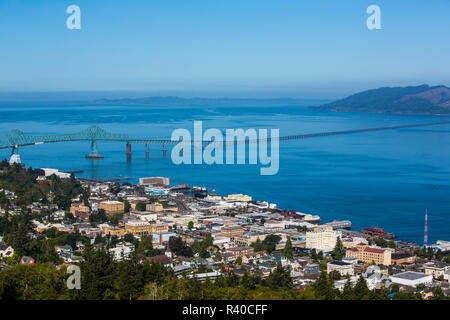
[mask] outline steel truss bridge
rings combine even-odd
[[[146,153],[148,156],[149,150],[148,144],[159,144],[163,146],[163,153],[165,154],[167,144],[176,144],[180,142],[169,139],[151,138],[138,138],[130,137],[125,134],[119,134],[111,133],[95,125],[93,125],[79,132],[70,134],[37,136],[29,135],[19,130],[13,130],[7,134],[0,138],[0,149],[11,149],[12,151],[10,162],[15,158],[15,162],[20,162],[20,158],[18,150],[21,147],[54,143],[81,141],[87,141],[91,142],[91,153],[85,157],[90,158],[102,158],[98,151],[97,141],[106,141],[125,142],[127,156],[131,158],[131,144],[146,144]],[[438,125],[445,125],[450,124],[450,120],[449,121],[435,122],[379,127],[349,130],[324,132],[283,136],[279,137],[279,141],[295,140],[318,137],[347,134],[360,133],[376,131],[399,129]],[[203,144],[208,143],[234,144],[251,143],[262,141],[271,141],[270,137],[262,139],[251,139],[227,141],[220,142],[208,140],[197,141],[193,140],[193,144],[199,143]]]

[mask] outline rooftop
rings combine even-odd
[[[419,272],[407,271],[408,272],[404,272],[393,275],[390,277],[396,278],[408,280],[417,280],[423,278],[431,276],[424,273]]]

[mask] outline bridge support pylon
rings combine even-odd
[[[149,159],[149,144],[146,144],[145,149],[146,159]]]
[[[130,161],[131,160],[132,152],[131,143],[127,142],[126,147],[126,151],[127,161]]]
[[[97,141],[96,140],[92,140],[91,143],[91,150],[90,154],[86,155],[85,157],[88,159],[103,159],[104,157],[104,156],[99,154],[98,151]]]
[[[165,158],[167,151],[166,145],[164,142],[163,147],[163,155]]]
[[[16,144],[12,149],[11,157],[10,158],[9,163],[10,165],[17,164],[22,164],[21,161],[20,155],[19,154],[18,147]]]

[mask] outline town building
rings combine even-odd
[[[415,262],[416,258],[416,256],[414,255],[403,253],[392,253],[391,258],[391,263],[394,265],[411,264]]]
[[[239,194],[232,194],[225,197],[224,196],[224,200],[232,200],[237,201],[248,202],[252,201],[252,197],[247,195]]]
[[[356,245],[361,243],[368,244],[368,242],[365,238],[359,237],[346,237],[340,240],[342,240],[343,247],[346,248],[346,249],[355,247]]]
[[[89,206],[85,206],[85,205],[81,203],[76,203],[78,204],[72,204],[70,208],[70,213],[75,217],[76,217],[81,213],[88,214],[90,213],[90,209]]]
[[[424,270],[425,274],[430,274],[436,279],[443,278],[446,272],[450,269],[448,265],[444,262],[439,261],[435,262],[431,262],[424,264]]]
[[[450,251],[450,241],[437,240],[436,244],[433,244],[429,246],[429,247],[436,250],[440,250],[442,252],[446,252]]]
[[[363,262],[371,264],[374,263],[378,265],[391,265],[391,257],[392,251],[390,250],[376,248],[370,247],[366,244],[362,243],[356,246],[355,248],[351,248],[346,250],[346,257],[354,257]]]
[[[105,225],[100,225],[100,226],[106,236],[107,235],[114,236],[123,237],[125,234],[126,233],[125,228],[122,227],[122,228],[114,226],[109,226],[111,225],[103,224]]]
[[[406,285],[404,286],[416,287],[417,285],[424,284],[431,284],[433,280],[433,278],[431,274],[427,274],[419,272],[407,271],[408,272],[403,272],[393,275],[389,278],[392,282],[393,284]]]
[[[167,186],[170,184],[169,179],[170,178],[164,177],[142,177],[144,178],[139,178],[139,184],[142,185],[160,185]]]
[[[131,233],[137,235],[146,235],[156,233],[160,233],[167,232],[168,230],[168,225],[163,223],[150,223],[146,221],[140,220],[129,220],[129,221],[125,223],[125,232],[127,233]]]
[[[101,201],[99,205],[99,209],[103,209],[106,213],[111,214],[120,213],[124,213],[124,203],[119,201]]]
[[[146,205],[146,210],[152,212],[160,212],[164,210],[164,208],[162,204],[158,202],[154,202],[156,203],[151,203]]]
[[[315,249],[318,251],[322,251],[327,252],[332,251],[335,247],[338,238],[342,235],[340,231],[333,230],[333,228],[329,226],[324,227],[322,226],[316,228],[312,231],[306,231],[306,248],[311,249]]]
[[[327,263],[327,272],[328,274],[334,271],[338,271],[341,276],[348,275],[352,276],[354,275],[354,271],[353,264],[347,262],[335,260]]]
[[[246,233],[241,236],[235,237],[234,237],[233,241],[239,246],[250,246],[250,245],[258,240],[263,241],[266,237],[269,234],[263,233]]]
[[[237,225],[232,225],[230,226],[225,226],[221,228],[221,236],[231,238],[239,237],[243,235],[244,234],[244,230],[241,226]]]
[[[226,252],[229,253],[230,253],[235,257],[241,256],[241,257],[245,255],[252,254],[254,251],[253,247],[247,246],[242,246],[238,247],[232,247],[227,249]]]
[[[62,179],[66,179],[70,178],[71,174],[69,173],[60,172],[58,169],[45,168],[41,168],[41,170],[43,170],[45,174],[45,177],[50,177],[50,176],[54,175]]]
[[[130,243],[124,242],[123,243],[117,244],[115,248],[113,248],[109,249],[109,252],[113,255],[113,259],[117,261],[121,261],[123,258],[126,259],[129,257],[134,250],[134,245]]]

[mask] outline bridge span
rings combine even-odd
[[[81,141],[87,141],[91,142],[91,150],[90,154],[86,155],[86,158],[99,159],[104,157],[99,154],[97,142],[101,141],[126,142],[126,151],[127,157],[131,158],[132,150],[131,148],[132,144],[145,144],[147,157],[149,153],[149,144],[158,144],[162,145],[164,155],[167,150],[167,145],[179,143],[180,142],[165,138],[142,138],[130,137],[125,134],[117,134],[111,133],[95,125],[93,125],[79,132],[71,134],[36,136],[26,134],[19,130],[13,130],[7,134],[0,138],[0,149],[12,149],[10,163],[20,163],[20,157],[18,149],[22,147],[54,143]],[[362,133],[367,132],[389,130],[438,125],[445,125],[450,124],[450,121],[442,121],[438,122],[433,122],[391,126],[335,131],[322,132],[316,133],[291,135],[278,137],[280,141],[295,140],[336,135]],[[242,144],[255,143],[263,140],[270,141],[270,137],[266,139],[250,139],[226,141],[219,142],[223,144]],[[206,140],[198,141],[193,140],[192,143],[198,143],[207,144],[215,141]]]

